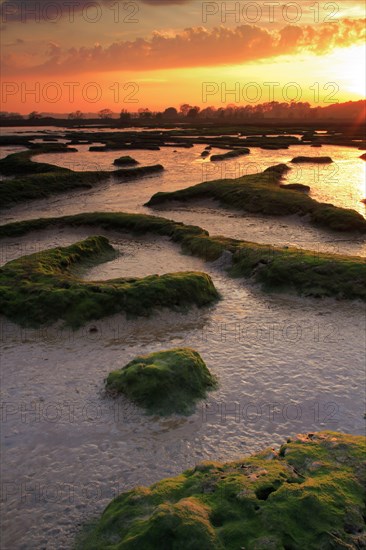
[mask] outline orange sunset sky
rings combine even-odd
[[[365,2],[361,0],[340,0],[333,2],[298,1],[294,2],[275,1],[207,2],[199,0],[138,0],[129,2],[110,0],[89,1],[85,0],[1,0],[2,50],[2,110],[26,114],[33,110],[43,112],[66,113],[79,109],[85,112],[94,112],[107,107],[118,113],[122,107],[132,112],[144,107],[157,110],[186,103],[202,107],[270,101],[299,100],[322,106],[338,101],[360,100],[365,97]]]

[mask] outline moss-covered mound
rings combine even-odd
[[[305,194],[286,188],[281,188],[281,181],[284,174],[290,169],[284,164],[267,168],[263,173],[245,176],[235,179],[216,180],[202,183],[183,189],[172,192],[159,192],[152,196],[146,205],[152,207],[174,200],[181,201],[192,201],[200,199],[211,198],[218,200],[223,205],[253,213],[276,216],[283,216],[295,214],[302,215],[310,215],[310,223],[338,231],[359,231],[366,232],[366,221],[361,214],[353,210],[338,207],[325,203],[320,203]]]
[[[22,257],[6,264],[0,271],[0,311],[11,320],[21,325],[34,327],[50,324],[60,319],[75,328],[92,319],[97,319],[123,311],[130,316],[147,316],[155,307],[184,308],[193,305],[202,306],[210,304],[219,297],[210,277],[204,273],[188,272],[168,274],[160,276],[154,275],[140,279],[134,278],[123,278],[106,281],[90,282],[80,280],[72,270],[79,264],[90,265],[98,261],[105,261],[114,257],[115,253],[113,248],[105,237],[91,237],[85,240],[68,247],[54,249]]]
[[[229,272],[232,276],[245,277],[261,285],[265,291],[293,291],[301,295],[319,297],[335,297],[339,299],[360,299],[366,301],[366,263],[365,258],[322,253],[292,248],[284,248],[215,236],[211,237],[208,232],[196,226],[191,226],[163,218],[139,214],[119,213],[101,213],[97,212],[54,218],[48,218],[23,221],[0,226],[0,238],[20,236],[32,231],[45,229],[50,227],[65,226],[76,227],[83,226],[136,234],[150,234],[166,236],[181,245],[183,251],[206,260],[215,261],[226,251],[232,255],[232,266]]]
[[[139,164],[137,160],[134,159],[130,156],[123,156],[116,159],[115,159],[113,164],[117,166],[133,166]]]
[[[173,413],[186,414],[191,412],[196,401],[205,397],[208,390],[214,389],[217,385],[216,379],[210,372],[199,354],[190,348],[183,348],[164,351],[138,357],[120,370],[110,373],[106,381],[107,390],[114,393],[122,393],[151,413],[165,415]]]
[[[333,161],[331,157],[327,156],[310,157],[304,156],[299,156],[294,158],[290,161],[293,163],[312,163],[323,164],[332,163]]]
[[[339,299],[360,299],[366,302],[366,262],[365,258],[359,258],[328,254],[324,254],[292,248],[287,248],[286,250],[258,245],[254,248],[251,244],[242,242],[237,248],[233,256],[233,265],[231,269],[231,275],[250,277],[262,286],[265,291],[287,291],[291,290],[303,296],[321,298],[334,296]]]
[[[242,148],[240,149],[236,149],[223,154],[215,154],[211,156],[210,160],[213,161],[221,161],[228,160],[239,157],[239,156],[246,155],[250,153],[250,149],[246,148]]]
[[[366,545],[364,485],[365,479],[364,460],[366,451],[365,438],[333,432],[322,432],[295,437],[282,446],[279,452],[269,449],[255,455],[230,463],[206,462],[174,478],[162,480],[148,488],[140,487],[122,494],[110,503],[97,524],[91,527],[76,545],[80,550],[129,549],[142,548],[146,550],[243,550],[307,550],[362,549]]]

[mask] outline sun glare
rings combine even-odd
[[[366,82],[365,75],[366,53],[366,48],[364,44],[360,46],[355,46],[345,49],[340,50],[335,54],[334,59],[336,62],[336,69],[343,86],[349,91],[356,93],[363,97],[366,95]]]

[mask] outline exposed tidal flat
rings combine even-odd
[[[1,231],[2,265],[28,255],[61,247],[70,247],[91,237],[107,238],[116,254],[97,264],[82,265],[72,275],[87,283],[130,277],[142,278],[179,272],[206,272],[222,298],[209,307],[199,308],[193,305],[186,312],[157,308],[150,317],[128,318],[124,313],[88,321],[75,330],[61,322],[36,328],[22,327],[3,316],[1,320],[3,397],[5,404],[3,477],[8,484],[4,505],[5,548],[71,548],[81,527],[97,519],[116,494],[178,474],[204,460],[223,462],[236,460],[269,446],[279,446],[292,434],[326,429],[355,434],[363,434],[363,405],[365,329],[365,305],[358,299],[339,300],[329,296],[320,300],[286,292],[263,292],[252,275],[230,277],[227,271],[238,246],[229,239],[265,246],[266,260],[273,260],[273,247],[280,247],[281,254],[290,257],[293,247],[312,251],[317,262],[322,252],[347,256],[342,262],[348,265],[351,256],[365,256],[365,239],[361,232],[346,234],[310,226],[309,221],[298,216],[274,217],[230,211],[205,199],[196,205],[167,205],[158,213],[143,206],[156,191],[168,191],[200,183],[204,162],[200,159],[204,144],[174,151],[173,147],[156,151],[139,149],[127,152],[143,166],[162,163],[166,171],[119,185],[108,179],[94,187],[21,204],[3,211]],[[147,414],[124,395],[114,398],[105,393],[105,382],[110,372],[117,371],[137,357],[158,351],[188,347],[197,351],[218,383],[217,389],[198,402],[192,415],[161,417]],[[67,162],[80,163],[80,155],[100,164],[101,170],[114,171],[113,161],[124,153],[108,152],[92,153],[77,144],[71,145],[86,152],[50,153],[32,159],[55,165]],[[348,176],[345,185],[352,185],[356,195],[361,181],[351,177],[363,164],[356,149],[324,144],[320,153],[334,159],[347,155]],[[289,161],[297,155],[314,156],[314,149],[299,144],[294,151],[252,149],[245,162],[258,152],[266,157],[270,166]],[[341,189],[325,202],[359,210],[365,207]],[[107,220],[110,212],[153,214],[155,218],[124,218],[124,224]],[[298,182],[310,185],[312,198],[315,188],[323,187],[305,177]],[[85,219],[59,220],[55,219],[85,212]],[[87,212],[107,212],[105,220]],[[187,239],[185,225],[196,226]],[[185,224],[156,220],[156,215]],[[285,266],[282,276],[297,270]],[[6,223],[32,219],[28,224]],[[220,530],[217,510],[214,528]],[[351,286],[352,274],[343,281]],[[335,274],[331,263],[329,279]],[[224,532],[226,516],[221,517]]]
[[[363,432],[363,391],[364,307],[357,303],[257,294],[239,280],[229,278],[219,267],[180,253],[178,248],[164,238],[109,235],[110,242],[122,253],[115,260],[94,267],[85,277],[99,279],[135,274],[140,277],[177,270],[203,270],[210,274],[222,298],[213,309],[193,310],[185,314],[163,311],[150,318],[127,320],[122,316],[91,322],[74,332],[67,328],[20,329],[6,320],[2,321],[4,371],[3,378],[4,400],[9,403],[4,442],[8,451],[5,475],[15,493],[9,494],[7,503],[9,535],[25,547],[41,545],[69,548],[76,523],[83,523],[101,512],[115,494],[142,484],[148,485],[165,477],[175,475],[203,460],[234,460],[269,445],[280,445],[289,434],[326,428],[355,433]],[[162,350],[184,345],[194,347],[220,382],[219,388],[187,418],[176,416],[167,419],[149,418],[125,398],[111,399],[103,395],[104,380],[112,370],[118,369],[137,356],[156,351],[158,343]],[[86,228],[56,228],[33,236],[33,240],[19,240],[25,247],[37,241],[41,248],[53,247],[56,242],[66,246],[87,236]],[[29,492],[27,505],[18,503],[26,488],[50,493],[37,501]],[[14,517],[23,521],[14,528]],[[56,499],[51,488],[59,490]]]

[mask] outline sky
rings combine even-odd
[[[11,0],[0,0],[1,18],[2,110],[26,114],[32,111],[66,113],[73,111],[94,112],[107,108],[117,112],[124,108],[131,112],[143,108],[158,111],[185,103],[200,107],[253,104],[268,101],[306,101],[322,107],[335,103],[365,98],[365,24],[366,6],[364,0],[340,0],[336,2],[248,0],[236,1],[168,0]]]

